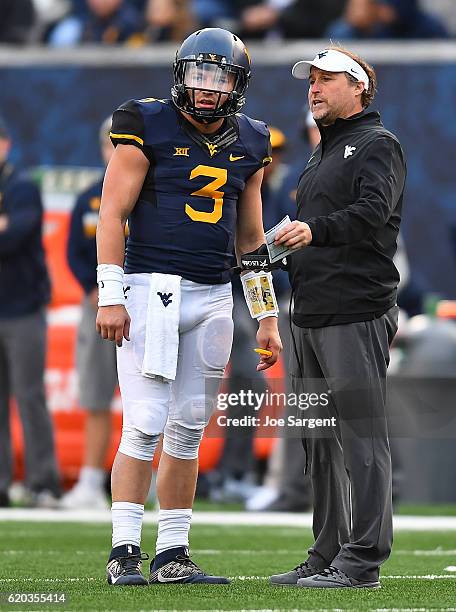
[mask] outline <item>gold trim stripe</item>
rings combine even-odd
[[[116,139],[129,139],[133,140],[137,142],[143,147],[144,143],[143,139],[142,139],[137,136],[129,134],[117,134],[110,132],[110,137]]]

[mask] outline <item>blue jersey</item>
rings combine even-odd
[[[84,290],[87,294],[97,287],[97,280],[96,271],[97,263],[96,242],[95,238],[98,221],[102,187],[103,180],[101,180],[79,195],[72,213],[67,248],[67,257],[70,269]]]
[[[270,153],[269,132],[265,124],[241,114],[227,118],[219,131],[211,136],[201,134],[169,100],[144,99],[127,102],[114,113],[111,136],[113,144],[129,144],[139,147],[151,164],[138,199],[129,218],[129,236],[126,249],[125,273],[155,272],[175,274],[198,283],[213,284],[229,282],[234,246],[238,200],[249,178],[259,169],[271,161]]]

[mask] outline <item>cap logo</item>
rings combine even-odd
[[[324,52],[319,52],[317,55],[319,60],[320,59],[321,59],[327,55],[328,51],[322,51]]]

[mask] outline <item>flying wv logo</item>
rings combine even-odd
[[[172,301],[171,296],[172,298],[173,293],[167,293],[157,292],[157,294],[160,298],[164,306],[167,307]]]
[[[212,143],[207,142],[205,143],[208,148],[211,157],[212,157],[217,153],[218,153],[217,149],[217,145]]]
[[[353,155],[353,153],[356,149],[356,147],[348,145],[345,146],[344,155],[344,159],[348,158],[348,157]]]

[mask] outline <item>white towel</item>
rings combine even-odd
[[[176,376],[179,342],[179,323],[181,292],[180,288],[181,276],[152,272],[150,282],[146,321],[145,348],[142,369],[142,376],[153,378],[160,377],[164,380],[173,381]]]

